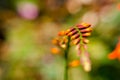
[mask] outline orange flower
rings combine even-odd
[[[115,59],[119,59],[120,61],[120,39],[119,42],[118,42],[114,51],[108,55],[108,58],[112,60]]]
[[[57,48],[51,48],[51,53],[55,54],[59,54],[60,52],[61,51]]]
[[[72,67],[76,67],[80,65],[80,61],[78,60],[74,60],[68,64],[70,65],[68,66]]]
[[[117,9],[120,10],[120,3],[117,4]]]

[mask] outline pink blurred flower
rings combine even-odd
[[[91,70],[91,62],[89,57],[89,53],[87,51],[87,45],[85,44],[83,45],[77,45],[79,46],[78,51],[78,53],[80,57],[80,62],[83,67],[84,70],[88,72]]]
[[[38,14],[38,9],[37,5],[33,4],[35,3],[26,2],[22,2],[17,5],[17,10],[20,16],[26,19],[32,20],[36,18],[37,18]]]

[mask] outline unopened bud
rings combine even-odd
[[[85,38],[83,38],[83,42],[86,44],[90,43],[89,42],[89,40]]]
[[[91,35],[90,31],[89,33],[83,33],[82,35],[83,37],[87,37]]]
[[[81,23],[81,25],[88,27],[92,26],[91,25],[87,23]]]
[[[80,35],[78,34],[74,34],[76,35],[71,36],[71,40],[73,40],[79,38]]]
[[[61,31],[57,34],[60,36],[64,36],[65,35],[65,31]]]
[[[73,30],[75,31],[71,31],[69,34],[68,32],[68,36],[71,36],[77,33],[77,30]]]
[[[65,33],[66,35],[72,31],[76,29],[75,28],[71,28],[65,31]]]
[[[77,40],[76,38],[73,42],[74,45],[77,45],[80,41],[79,37]]]
[[[89,28],[81,29],[80,31],[81,33],[90,32],[92,31],[92,28],[90,26]]]

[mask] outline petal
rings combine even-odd
[[[108,58],[111,60],[118,58],[117,57],[116,51],[114,51],[108,55]]]

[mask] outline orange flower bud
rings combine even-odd
[[[73,42],[74,45],[77,45],[80,41],[79,37],[77,40],[76,38]]]
[[[51,48],[51,53],[55,54],[59,54],[60,50],[57,48]]]
[[[75,60],[69,63],[70,68],[71,67],[76,67],[80,65],[80,61],[79,60]]]
[[[83,37],[87,37],[91,35],[91,33],[89,32],[87,33],[83,33],[82,35]]]
[[[85,23],[81,23],[81,25],[82,25],[86,27],[92,26],[89,24]]]
[[[57,45],[59,42],[59,38],[56,38],[52,40],[52,44]]]
[[[69,32],[70,32],[74,30],[75,30],[75,28],[71,28],[65,31],[66,36]]]
[[[69,34],[68,32],[68,36],[71,36],[77,33],[77,30],[73,30],[75,31],[71,31]]]
[[[71,40],[73,40],[79,38],[80,35],[78,34],[74,34],[76,35],[71,36]]]
[[[64,36],[65,35],[65,31],[60,31],[58,34],[58,36]]]
[[[83,38],[83,42],[86,44],[90,43],[89,42],[89,40],[85,38]]]
[[[90,25],[88,26],[84,26],[80,24],[81,25],[77,25],[78,29],[82,29],[90,27]]]
[[[81,29],[80,31],[81,33],[90,32],[92,31],[92,28],[90,26],[89,28]]]

